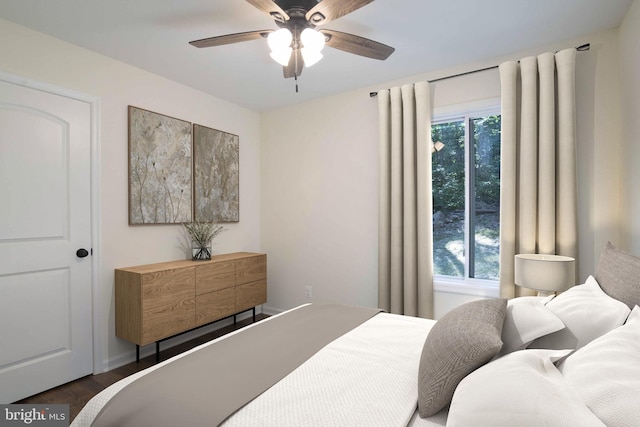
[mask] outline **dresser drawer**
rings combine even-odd
[[[233,287],[200,295],[196,297],[196,325],[199,326],[232,315],[236,313],[236,288]]]
[[[236,299],[235,303],[237,312],[243,311],[265,303],[267,299],[267,285],[266,280],[260,280],[258,281],[241,285],[236,287]]]
[[[203,264],[196,267],[196,295],[199,295],[235,286],[236,265],[235,261],[225,261],[223,262],[215,262]]]
[[[194,283],[194,268],[172,269],[142,275],[142,290],[143,312],[155,309],[169,305],[173,305],[174,300],[183,298],[189,296],[193,299]]]
[[[142,345],[171,336],[195,326],[194,268],[183,268],[166,270],[142,275]]]
[[[267,276],[267,264],[266,255],[260,255],[239,259],[236,262],[236,284],[239,285],[260,280],[266,280]]]
[[[142,341],[139,345],[145,345],[180,333],[195,327],[195,315],[194,296],[176,300],[174,304],[155,308],[144,312],[145,321],[143,322],[142,335]]]

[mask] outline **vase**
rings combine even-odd
[[[211,259],[211,245],[204,246],[196,242],[192,242],[192,258],[194,261],[209,260]]]

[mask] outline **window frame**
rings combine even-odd
[[[490,98],[473,102],[434,108],[431,125],[455,121],[463,121],[465,125],[465,220],[464,246],[465,254],[464,277],[438,275],[434,274],[434,290],[440,292],[460,294],[483,297],[497,297],[499,293],[499,280],[473,278],[469,277],[470,269],[469,254],[475,251],[474,241],[470,236],[475,236],[474,221],[471,221],[471,211],[476,200],[471,200],[471,192],[472,176],[475,180],[475,169],[471,172],[472,158],[471,129],[469,125],[471,119],[492,115],[501,115],[500,97]]]

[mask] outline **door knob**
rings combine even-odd
[[[76,253],[77,257],[82,258],[86,257],[90,254],[89,253],[86,249],[82,248],[81,248],[76,251]]]

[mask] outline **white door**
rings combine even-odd
[[[75,252],[82,247],[91,253],[90,155],[91,141],[91,104],[64,96],[26,87],[0,79],[0,403],[10,403],[89,374],[93,371],[92,338],[92,269],[90,256],[80,257]]]

